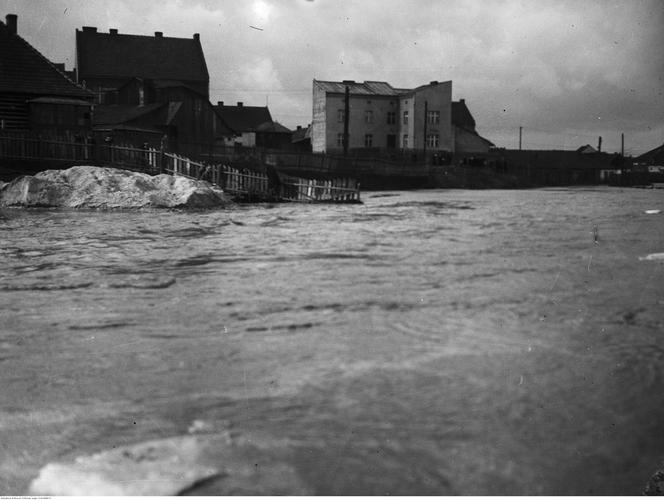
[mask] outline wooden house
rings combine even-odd
[[[245,106],[243,102],[238,102],[236,106],[226,104],[220,100],[215,107],[215,109],[224,122],[232,129],[238,132],[236,136],[227,140],[226,145],[236,145],[248,147],[257,147],[257,131],[260,125],[272,122],[272,118],[268,107],[252,106]]]
[[[84,89],[68,78],[64,72],[17,34],[18,19],[16,15],[8,14],[5,23],[0,22],[0,127],[1,131],[27,132],[49,137],[70,138],[87,136],[91,127],[92,93]]]

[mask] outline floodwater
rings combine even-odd
[[[664,191],[608,188],[575,188],[514,191],[433,191],[364,193],[364,205],[261,205],[206,212],[127,211],[2,210],[0,220],[0,494],[26,494],[29,483],[45,464],[145,440],[185,434],[192,423],[294,439],[297,474],[318,494],[564,495],[639,494],[664,457],[664,260],[649,255],[664,252],[664,214],[645,212],[664,208]]]

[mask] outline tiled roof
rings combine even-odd
[[[88,99],[93,97],[91,93],[71,81],[40,53],[21,37],[10,30],[4,23],[0,22],[0,92],[7,93],[28,94],[42,96],[70,97]]]
[[[351,95],[370,95],[397,96],[407,89],[395,89],[388,82],[366,81],[362,83],[358,83],[353,81],[346,81],[338,82],[314,80],[314,84],[319,86],[323,90],[328,93],[337,93],[344,94],[347,86]]]
[[[139,77],[153,79],[209,82],[209,75],[199,38],[185,39],[179,38],[102,33],[90,28],[76,31],[77,64],[80,78],[104,77],[123,78]]]
[[[273,122],[268,107],[244,106],[236,106],[218,105],[214,107],[219,115],[227,126],[233,130],[242,133],[256,131],[259,126],[266,122]]]

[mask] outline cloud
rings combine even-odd
[[[603,130],[619,138],[621,130],[641,141],[637,147],[647,151],[663,141],[656,137],[664,119],[664,59],[660,54],[663,39],[664,3],[659,0],[540,0],[531,3],[518,0],[410,0],[317,0],[313,2],[302,0],[191,0],[117,0],[112,2],[64,0],[9,1],[8,11],[19,13],[20,30],[35,46],[57,61],[74,60],[74,30],[84,25],[118,28],[121,32],[149,34],[160,30],[167,36],[189,37],[195,32],[200,33],[211,79],[211,100],[240,101],[261,106],[268,97],[272,116],[291,127],[311,121],[311,79],[385,80],[398,87],[412,87],[433,80],[452,80],[454,98],[465,97],[481,131],[498,144],[522,125],[546,142],[565,144],[572,135],[593,137]],[[619,141],[606,139],[605,146],[619,148]]]

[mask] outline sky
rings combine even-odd
[[[478,132],[500,147],[517,148],[521,126],[523,149],[575,149],[588,143],[596,148],[601,135],[603,151],[620,152],[623,133],[626,154],[637,155],[664,144],[664,0],[172,0],[0,0],[4,13],[17,13],[19,34],[53,62],[65,62],[67,69],[75,67],[75,30],[94,25],[102,32],[115,27],[120,33],[150,35],[159,30],[166,36],[189,38],[199,32],[210,76],[210,101],[260,106],[268,105],[273,118],[291,129],[312,122],[312,80],[382,80],[400,88],[411,88],[436,80],[453,82],[453,100],[464,98],[476,121]]]

